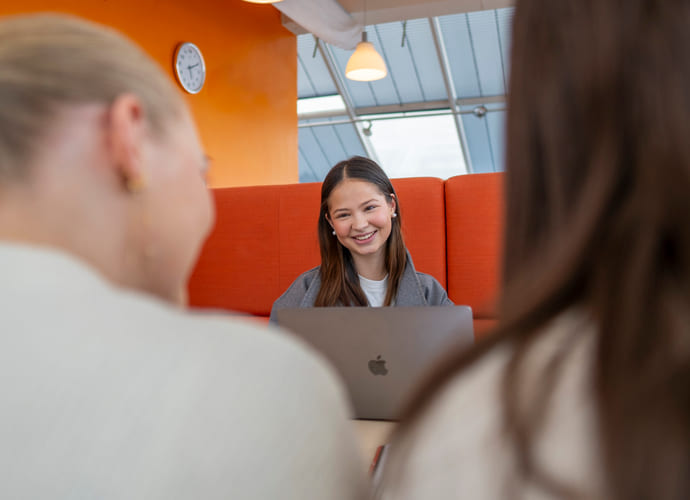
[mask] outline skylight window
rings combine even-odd
[[[339,114],[345,114],[346,108],[344,101],[340,95],[333,95],[329,96],[297,99],[297,110],[298,118],[303,119],[310,118],[314,118],[322,116],[331,116]]]
[[[391,118],[384,115],[361,117],[365,121],[368,117],[372,121],[359,124],[366,132],[382,167],[390,178],[425,176],[439,177],[445,179],[453,176],[468,173],[466,167],[456,129],[453,116],[449,114],[440,115],[402,116],[398,118]]]

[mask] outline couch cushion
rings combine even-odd
[[[270,301],[278,286],[278,268],[277,249],[279,245],[278,219],[279,195],[280,186],[267,186],[260,189],[246,188],[226,188],[213,190],[216,207],[216,224],[203,249],[198,263],[191,277],[189,285],[190,304],[194,306],[229,309],[258,314],[265,312],[264,304]]]
[[[399,198],[403,222],[403,232],[406,244],[412,257],[417,270],[434,276],[445,289],[446,285],[446,244],[444,182],[438,178],[426,177],[393,179],[392,182]]]
[[[471,305],[475,319],[487,319],[496,318],[496,303],[500,273],[500,261],[503,207],[503,174],[497,173],[455,176],[445,182],[447,233],[448,277],[448,287],[449,297],[457,304]]]

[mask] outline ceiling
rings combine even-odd
[[[361,2],[342,0],[342,6],[334,2],[317,0],[319,4],[339,9],[341,18],[328,12],[329,23],[314,24],[313,18],[302,22],[311,26],[310,34],[301,25],[287,27],[297,32],[298,72],[298,96],[299,100],[336,95],[343,97],[344,109],[299,115],[299,169],[301,182],[321,181],[332,165],[355,154],[368,156],[379,161],[391,177],[432,175],[442,177],[459,174],[503,170],[505,98],[509,66],[510,32],[513,10],[507,0],[424,1],[416,0],[368,0],[366,17],[368,37],[385,60],[389,73],[386,78],[373,82],[353,82],[344,77],[345,65],[352,52],[346,39],[354,33],[357,40],[362,28]],[[278,5],[300,2],[308,3],[313,0],[285,0]],[[285,23],[297,23],[290,18]],[[498,7],[484,10],[489,5]]]

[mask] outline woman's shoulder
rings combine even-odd
[[[424,296],[429,306],[430,305],[453,305],[453,302],[448,297],[447,292],[437,279],[431,275],[419,271],[415,271],[418,280],[423,290]]]
[[[311,307],[320,287],[320,265],[304,272],[296,278],[288,288],[274,303],[271,312],[270,321],[275,323],[275,311],[279,309],[301,307]]]
[[[415,275],[420,284],[426,287],[432,287],[437,286],[442,288],[439,282],[431,275],[417,270],[415,266],[411,255],[408,249],[407,254],[406,262],[405,273],[411,273]]]
[[[276,302],[292,297],[296,294],[304,293],[310,288],[315,281],[320,281],[319,275],[320,267],[317,266],[300,274],[291,284],[283,294],[278,298]]]
[[[416,275],[421,284],[429,288],[442,287],[438,280],[431,275],[426,273],[415,270]]]
[[[499,437],[500,421],[499,409],[500,405],[500,375],[505,364],[506,353],[496,350],[463,371],[447,382],[412,426],[391,445],[391,454],[386,476],[379,492],[382,499],[447,498],[462,496],[469,498],[489,498],[487,487],[494,488],[490,475],[504,477],[506,450],[502,449]],[[499,492],[494,491],[494,498],[501,498]],[[448,468],[448,464],[453,464],[452,470]]]
[[[294,281],[296,282],[301,281],[308,284],[312,282],[315,278],[319,277],[320,270],[320,266],[317,266],[304,272]]]
[[[396,305],[401,306],[438,305],[454,305],[449,299],[445,289],[441,285],[434,277],[425,273],[417,271],[408,250],[406,264],[397,293],[396,300]]]
[[[460,492],[468,498],[497,498],[505,496],[504,486],[515,471],[511,442],[504,433],[502,388],[513,351],[508,344],[499,344],[449,380],[440,390],[414,426],[396,444],[392,459],[395,482],[384,484],[384,498],[425,498],[454,496]],[[549,405],[548,417],[537,439],[540,463],[549,464],[549,472],[586,491],[597,490],[597,466],[593,405],[590,391],[589,369],[591,358],[591,328],[567,315],[554,321],[523,364],[521,392],[523,400],[531,400],[539,395],[531,391],[543,377],[543,369],[550,359],[562,349],[572,333],[581,334],[583,340],[570,350]],[[452,471],[447,468],[448,463],[455,464]]]
[[[161,338],[165,337],[165,355],[152,362],[150,356],[128,356],[146,364],[147,373],[162,374],[168,378],[163,382],[184,388],[194,383],[201,384],[204,390],[171,392],[172,403],[167,406],[195,408],[193,415],[215,415],[217,421],[234,422],[228,427],[209,426],[202,418],[188,420],[199,440],[205,443],[204,453],[213,458],[214,466],[210,471],[227,470],[227,480],[244,497],[317,498],[342,498],[360,491],[357,450],[351,445],[350,410],[345,390],[336,373],[318,353],[279,329],[267,327],[253,319],[215,313],[178,311],[157,303],[132,297],[128,311],[136,311],[143,335],[131,335],[131,344],[136,343],[136,353],[151,352],[151,345],[161,345]],[[274,480],[265,482],[247,481],[238,471],[232,472],[232,461],[236,454],[228,453],[228,442],[233,450],[278,472]],[[286,459],[287,450],[258,449],[255,445],[257,441],[278,442],[288,436],[300,444],[300,450],[307,458],[300,464]],[[317,481],[295,481],[294,477],[302,477],[315,467],[319,474]],[[251,374],[251,391],[247,391],[246,374]],[[151,412],[163,410],[165,405],[152,405]],[[155,378],[146,382],[151,386],[163,383]],[[174,363],[173,376],[166,363]],[[275,368],[269,361],[281,360]],[[177,461],[184,465],[184,457]]]

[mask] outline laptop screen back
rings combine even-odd
[[[276,311],[278,324],[290,330],[324,355],[341,375],[350,394],[356,418],[365,419],[397,420],[403,403],[423,375],[445,354],[452,348],[471,345],[473,341],[472,310],[467,306],[422,306],[418,307],[330,307],[286,309]]]

